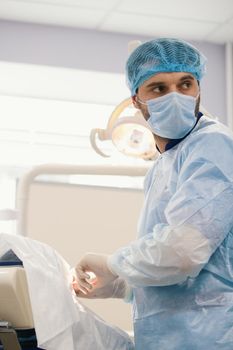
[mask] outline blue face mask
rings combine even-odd
[[[192,96],[181,94],[176,92],[172,92],[160,97],[146,101],[146,103],[150,117],[147,121],[153,133],[162,137],[170,139],[178,139],[184,137],[194,126],[196,122],[195,112],[196,102],[197,98]]]

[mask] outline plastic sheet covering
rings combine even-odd
[[[113,349],[122,350],[130,350],[135,348],[127,333],[118,328],[108,324],[80,302],[75,295],[71,288],[72,275],[70,267],[66,261],[51,247],[43,243],[24,237],[1,233],[0,236],[0,256],[4,255],[7,251],[12,250],[23,263],[26,273],[35,329],[37,338],[38,346],[47,350],[62,350],[66,349],[73,350],[109,350]]]

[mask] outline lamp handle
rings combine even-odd
[[[97,153],[103,157],[108,158],[106,157],[110,157],[110,155],[108,155],[102,152],[99,148],[96,143],[96,135],[98,135],[98,137],[100,140],[104,140],[108,139],[102,134],[106,131],[102,129],[92,129],[90,135],[90,142],[93,148],[96,152]]]
[[[127,107],[132,104],[132,99],[130,98],[128,98],[124,100],[118,105],[116,107],[113,111],[109,119],[106,130],[109,132],[111,131],[115,122],[119,117],[122,111]]]

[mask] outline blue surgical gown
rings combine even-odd
[[[145,178],[145,200],[138,226],[138,238],[127,246],[119,249],[110,257],[109,265],[133,287],[133,303],[135,346],[137,350],[206,350],[233,350],[233,135],[227,127],[215,120],[202,116],[195,128],[184,140],[159,156]]]

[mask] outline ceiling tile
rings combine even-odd
[[[44,4],[32,3],[28,4],[28,3],[19,1],[17,4],[11,1],[0,2],[0,18],[29,22],[48,24],[62,25],[67,26],[74,26],[86,28],[95,28],[105,15],[105,10],[93,10],[82,8],[59,7],[50,4],[42,5]]]
[[[227,23],[223,25],[218,26],[216,30],[206,37],[206,40],[222,43],[220,42],[232,42],[233,44],[233,19]]]
[[[56,6],[73,7],[82,7],[96,9],[100,9],[98,10],[105,9],[110,9],[114,7],[120,1],[118,0],[97,0],[99,1],[93,0],[5,0],[5,2],[27,3],[30,4],[34,3],[35,4],[43,4]]]
[[[233,1],[231,0],[165,0],[145,0],[141,1],[131,0],[124,0],[117,8],[118,11],[126,11],[131,13],[135,13],[155,15],[177,18],[194,19],[204,21],[222,22],[228,19],[233,15]]]
[[[177,36],[189,39],[198,40],[206,40],[220,42],[233,41],[233,28],[231,20],[233,17],[233,0],[190,0],[109,0],[19,0],[0,0],[0,18],[19,21],[44,24],[48,24],[93,29],[101,29],[107,31],[114,32],[129,33],[137,35],[160,36]]]
[[[176,20],[157,17],[156,16],[152,17],[143,16],[117,13],[108,17],[101,26],[101,30],[110,30],[118,32],[134,33],[140,35],[146,35],[158,37],[159,36],[169,36],[185,38],[200,40],[203,40],[216,26],[216,24],[212,23],[197,22],[189,20]]]

